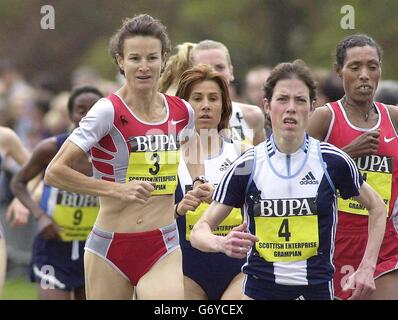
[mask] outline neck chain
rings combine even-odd
[[[367,122],[369,118],[370,113],[371,113],[374,108],[374,106],[373,101],[370,107],[367,112],[364,113],[361,109],[357,107],[352,104],[350,104],[347,100],[345,96],[343,99],[343,103],[345,103],[347,108],[348,107],[349,107],[356,111],[357,111],[362,115],[364,116],[364,120]]]

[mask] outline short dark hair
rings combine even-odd
[[[344,64],[346,57],[347,49],[355,47],[359,47],[370,46],[376,48],[379,58],[380,63],[383,55],[383,51],[381,47],[374,39],[367,35],[363,34],[357,34],[351,35],[346,37],[337,44],[336,49],[336,64],[337,68],[342,68]]]
[[[162,56],[167,56],[171,49],[170,41],[168,35],[166,31],[166,27],[158,20],[147,14],[141,14],[135,16],[132,18],[126,18],[123,22],[122,26],[112,37],[110,41],[109,48],[109,52],[113,59],[121,74],[124,75],[124,71],[119,68],[117,61],[117,55],[123,57],[124,41],[128,38],[136,36],[151,36],[156,38],[160,40],[162,48]]]
[[[281,63],[274,67],[264,86],[265,97],[268,101],[272,100],[274,89],[278,81],[286,79],[290,79],[296,77],[305,83],[309,90],[309,96],[311,102],[316,100],[316,85],[314,80],[311,74],[310,70],[304,61],[298,59],[292,62],[285,63]]]
[[[81,86],[83,87],[78,87],[76,88],[72,91],[67,103],[67,106],[69,114],[72,114],[75,102],[75,101],[77,98],[79,96],[86,93],[92,93],[96,95],[100,98],[104,97],[103,96],[103,95],[96,87],[90,86]]]
[[[213,81],[217,83],[219,87],[221,92],[222,108],[221,118],[217,128],[219,132],[220,131],[229,127],[229,122],[232,112],[232,104],[229,93],[228,84],[223,75],[213,70],[211,66],[205,64],[201,64],[185,71],[182,75],[179,81],[176,96],[188,101],[191,94],[192,90],[195,85],[204,81]]]

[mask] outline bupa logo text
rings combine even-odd
[[[301,198],[297,199],[262,199],[254,204],[254,216],[261,217],[278,217],[301,216],[316,215],[316,205],[315,198]]]

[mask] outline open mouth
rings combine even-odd
[[[198,118],[201,119],[211,119],[211,117],[209,115],[205,114],[203,115],[202,115]]]
[[[151,76],[137,76],[137,79],[142,80],[146,80],[151,78]]]
[[[356,88],[362,91],[368,91],[373,89],[372,86],[368,85],[361,85]]]
[[[284,124],[297,124],[297,121],[295,119],[291,118],[285,118],[283,121]]]

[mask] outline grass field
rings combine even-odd
[[[37,300],[37,297],[35,284],[24,278],[10,278],[6,280],[3,292],[2,300]]]

